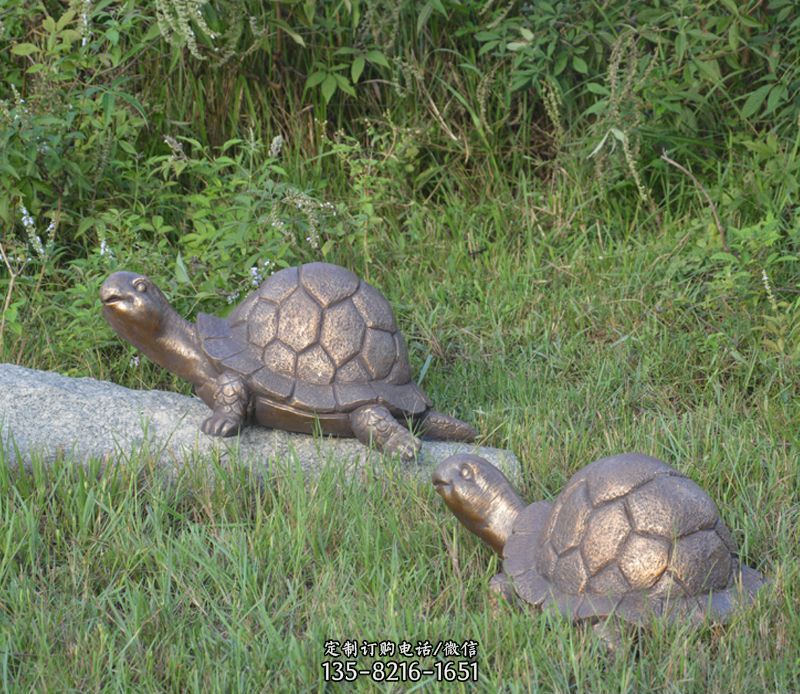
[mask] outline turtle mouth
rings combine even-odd
[[[450,481],[441,476],[438,471],[433,473],[432,482],[438,494],[445,496],[451,485]]]
[[[102,304],[106,306],[112,306],[124,302],[126,297],[113,288],[102,287],[100,291],[100,299]]]

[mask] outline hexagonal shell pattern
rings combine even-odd
[[[240,323],[246,323],[248,319],[251,310],[259,300],[259,296],[258,292],[253,292],[248,296],[238,305],[237,305],[229,315],[227,321],[233,326]]]
[[[269,344],[265,349],[263,353],[263,362],[265,366],[273,372],[285,375],[294,378],[296,371],[296,361],[297,357],[295,352],[287,346],[276,340]]]
[[[309,263],[299,268],[300,281],[310,296],[314,298],[321,306],[325,308],[354,294],[359,287],[360,281],[356,275],[347,269],[338,266],[322,263]]]
[[[349,361],[343,366],[337,369],[335,379],[336,383],[364,383],[369,381],[370,377],[369,373],[359,357],[355,357]]]
[[[630,530],[628,519],[622,501],[616,501],[603,506],[592,513],[587,523],[586,530],[581,540],[581,551],[587,566],[588,574],[593,575],[612,562],[616,560],[618,551],[627,538]]]
[[[574,550],[558,558],[555,565],[552,576],[553,583],[559,587],[560,591],[573,594],[577,594],[583,591],[588,580],[588,576],[581,556],[579,551]]]
[[[280,305],[277,335],[281,341],[298,352],[307,348],[318,341],[321,320],[321,310],[318,304],[302,290],[298,289]]]
[[[593,593],[598,595],[621,596],[631,588],[616,563],[612,563],[589,580],[589,590]]]
[[[378,380],[385,378],[389,373],[396,360],[396,349],[393,334],[384,331],[370,328],[366,332],[361,357],[372,378]]]
[[[628,494],[631,490],[653,479],[658,474],[678,474],[674,470],[660,460],[637,453],[629,453],[603,458],[595,461],[576,473],[576,477],[587,480],[589,487],[589,495],[591,502],[594,506]]]
[[[402,335],[399,331],[394,333],[396,352],[396,360],[386,380],[390,383],[400,385],[408,383],[411,379],[411,374],[406,345]]]
[[[637,590],[648,588],[654,584],[667,568],[669,557],[670,544],[665,540],[656,538],[633,535],[626,541],[618,560],[619,568],[629,583],[632,589]]]
[[[299,269],[296,267],[282,269],[268,277],[261,285],[256,293],[260,296],[270,300],[275,303],[280,305],[282,301],[290,295],[297,288],[299,281]]]
[[[296,372],[298,379],[308,383],[321,385],[330,384],[333,380],[335,369],[334,365],[330,358],[320,344],[318,344],[301,353],[297,358]]]
[[[368,327],[378,329],[392,333],[396,331],[397,327],[391,307],[379,291],[367,283],[362,281],[358,290],[352,297],[353,303],[359,311]]]
[[[615,610],[623,618],[640,623],[650,615],[662,615],[672,619],[697,619],[708,613],[713,619],[725,619],[735,607],[750,600],[765,580],[758,572],[739,565],[734,555],[735,546],[729,532],[716,514],[716,507],[700,488],[662,462],[635,454],[601,460],[594,476],[593,464],[575,474],[552,506],[540,501],[522,510],[504,549],[504,569],[519,596],[533,605],[555,605],[564,614],[574,619],[606,616]],[[667,520],[661,527],[642,521],[651,517],[640,513],[642,503],[668,508],[674,499],[676,510],[666,512]],[[625,477],[628,464],[632,464],[636,485],[623,478],[618,485],[614,475]],[[678,522],[679,513],[692,513],[694,518]],[[642,526],[650,529],[638,532],[634,528],[634,515]],[[689,527],[688,535],[675,535]],[[737,593],[740,579],[744,593]],[[627,506],[634,499],[633,512]]]
[[[592,508],[587,495],[585,484],[580,484],[569,489],[564,497],[559,497],[554,507],[553,512],[555,518],[549,538],[552,546],[556,553],[560,555],[566,551],[579,545],[585,531],[585,526]]]
[[[247,337],[250,344],[256,347],[263,349],[275,336],[277,330],[278,316],[278,310],[276,305],[270,302],[264,301],[259,301],[252,307],[248,316],[247,327]]]
[[[690,595],[696,595],[714,588],[719,589],[727,586],[730,574],[732,558],[730,552],[715,531],[700,531],[676,540],[670,565],[670,570]]]
[[[405,342],[397,327],[391,307],[380,292],[344,268],[323,263],[311,263],[303,266],[281,270],[270,276],[232,311],[227,319],[198,314],[197,329],[204,349],[219,370],[227,368],[248,378],[254,395],[271,398],[307,412],[347,412],[367,402],[383,403],[395,414],[415,415],[430,407],[430,401],[412,381]]]
[[[635,531],[669,538],[680,537],[701,528],[710,528],[714,526],[718,518],[717,508],[701,488],[688,478],[675,476],[660,476],[630,493],[626,501]]]
[[[339,368],[359,353],[363,344],[366,326],[363,319],[351,301],[345,300],[326,310],[323,316],[320,340],[321,345],[334,361]]]

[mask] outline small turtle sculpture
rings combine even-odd
[[[509,598],[515,593],[528,603],[541,608],[553,605],[569,619],[597,621],[614,613],[629,622],[642,624],[649,615],[700,621],[707,617],[722,623],[737,606],[751,602],[764,581],[762,574],[738,563],[735,544],[714,503],[700,487],[665,463],[642,454],[630,453],[599,459],[576,473],[553,503],[542,501],[527,505],[519,498],[505,476],[485,459],[471,455],[454,455],[442,462],[432,477],[437,491],[460,522],[503,557],[503,571],[492,580],[492,587]]]
[[[214,436],[232,436],[249,418],[270,427],[311,434],[318,424],[324,433],[353,437],[408,460],[416,457],[421,443],[397,418],[432,438],[471,441],[477,433],[468,424],[430,409],[430,400],[412,380],[406,347],[388,301],[374,288],[345,268],[325,263],[312,263],[275,272],[225,318],[200,313],[194,326],[179,316],[149,278],[133,272],[118,271],[105,280],[100,291],[104,317],[116,332],[159,365],[192,383],[198,396],[214,411],[201,425],[202,432]]]

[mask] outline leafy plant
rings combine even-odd
[[[135,142],[146,122],[142,104],[127,89],[130,84],[125,72],[136,51],[126,50],[121,43],[121,32],[134,31],[142,17],[130,7],[112,15],[102,10],[102,5],[94,9],[92,17],[94,31],[87,30],[88,15],[69,9],[57,19],[45,14],[29,32],[29,40],[15,43],[10,52],[13,62],[7,75],[10,94],[0,104],[0,220],[7,225],[16,224],[16,209],[23,205],[34,217],[48,209],[57,209],[64,227],[74,223],[84,208],[106,195],[114,196],[124,184],[124,177],[116,174],[127,169],[136,158]]]

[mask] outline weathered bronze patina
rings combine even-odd
[[[439,494],[460,521],[504,558],[503,571],[492,580],[493,588],[511,597],[514,593],[535,606],[555,605],[561,613],[573,620],[595,620],[614,614],[638,624],[653,615],[702,621],[707,615],[714,621],[724,621],[738,605],[749,603],[765,580],[760,573],[738,563],[734,541],[710,498],[695,483],[658,459],[633,453],[599,459],[574,474],[554,503],[541,501],[526,506],[500,471],[479,456],[459,455],[448,458],[436,469],[432,480]]]
[[[421,443],[401,422],[432,438],[471,441],[477,433],[466,423],[430,409],[430,400],[412,380],[406,347],[388,302],[378,291],[346,269],[331,264],[313,263],[281,270],[268,278],[224,319],[200,313],[194,326],[176,314],[161,291],[144,275],[123,271],[112,274],[99,290],[105,318],[117,333],[155,362],[194,385],[197,393],[214,412],[202,425],[202,431],[212,436],[232,436],[249,418],[269,427],[309,433],[319,426],[324,433],[355,437],[405,459],[415,458]]]

